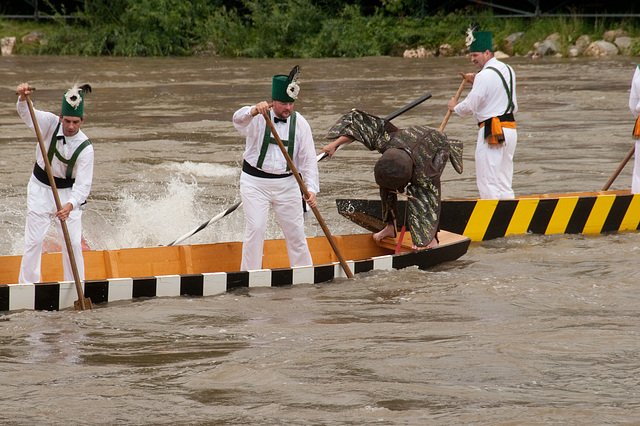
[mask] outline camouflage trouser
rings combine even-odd
[[[383,221],[388,224],[397,221],[405,224],[411,234],[413,243],[419,247],[425,247],[432,241],[437,232],[438,228],[440,208],[439,185],[430,185],[426,188],[421,186],[410,185],[407,189],[407,209],[404,213],[404,217],[398,219],[397,195],[381,187],[382,213]]]

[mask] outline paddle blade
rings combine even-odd
[[[92,310],[93,308],[92,303],[90,298],[84,297],[82,301],[80,299],[74,302],[74,306],[75,310]]]

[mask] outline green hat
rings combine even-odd
[[[473,40],[469,46],[471,53],[476,52],[484,52],[488,50],[493,52],[492,37],[492,33],[488,31],[473,31],[472,34]]]
[[[61,112],[60,116],[70,116],[84,118],[83,108],[84,110],[84,93],[88,93],[91,92],[91,87],[87,84],[80,86],[75,85],[75,86],[67,91],[63,96]]]
[[[294,93],[289,91],[289,86],[293,82],[287,78],[289,77],[285,75],[274,75],[272,82],[272,99],[277,101],[284,102],[295,102],[294,98],[289,95]],[[297,96],[297,93],[294,94]]]

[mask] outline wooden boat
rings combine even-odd
[[[235,288],[280,286],[307,283],[319,283],[346,276],[326,237],[315,237],[308,240],[315,266],[290,268],[284,240],[265,240],[264,270],[239,271],[242,246],[242,242],[138,248],[84,252],[86,282],[84,286],[85,296],[91,299],[93,304],[122,300],[163,296],[206,296],[220,294]],[[377,245],[370,234],[333,236],[353,274],[377,270],[399,269],[411,266],[426,269],[441,263],[454,260],[466,253],[471,239],[442,230],[440,234],[440,246],[431,249],[411,250],[411,238],[407,232],[396,254],[398,238],[387,238]],[[57,310],[74,306],[77,295],[74,282],[59,282],[63,278],[62,253],[49,253],[42,256],[42,279],[48,282],[33,284],[12,284],[17,282],[21,256],[0,256],[0,311],[31,310]]]
[[[469,237],[473,241],[488,240],[509,235],[529,233],[536,234],[556,234],[560,233],[585,234],[595,234],[618,231],[638,230],[640,221],[640,195],[631,194],[630,191],[605,191],[601,192],[588,192],[522,196],[509,200],[449,199],[443,200],[441,213],[440,228]],[[381,226],[381,200],[337,199],[337,206],[340,213],[354,222],[373,232],[377,232]],[[398,226],[402,226],[404,218],[405,201],[399,201],[399,217]]]

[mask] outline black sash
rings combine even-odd
[[[45,170],[44,170],[36,163],[34,167],[33,174],[37,179],[37,180],[46,185],[50,187],[49,179],[47,174]],[[70,179],[54,177],[54,181],[57,188],[71,188],[75,182],[75,178],[70,178]]]
[[[252,176],[262,178],[283,178],[288,177],[292,175],[292,173],[284,174],[273,174],[265,172],[252,166],[245,160],[243,162],[242,171]]]

